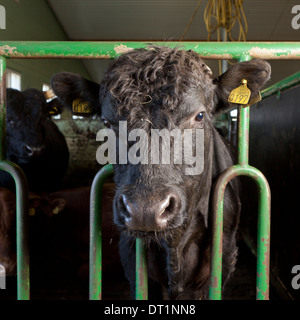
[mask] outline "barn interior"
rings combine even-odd
[[[142,41],[148,43],[159,41],[168,41],[177,42],[184,47],[185,41],[231,41],[222,27],[209,35],[206,24],[210,18],[213,24],[216,20],[208,15],[206,11],[209,0],[159,0],[122,1],[94,0],[3,0],[0,5],[5,8],[6,25],[0,29],[0,41]],[[272,68],[272,76],[266,87],[276,86],[292,76],[292,84],[286,89],[276,89],[250,109],[250,164],[262,171],[270,183],[271,193],[271,254],[270,277],[270,300],[300,300],[300,292],[292,286],[293,273],[292,268],[300,263],[300,241],[298,228],[300,221],[297,205],[297,197],[299,193],[300,165],[299,91],[300,75],[300,60],[286,60],[268,60]],[[300,16],[295,26],[291,22],[296,15],[291,11],[300,1],[260,0],[240,0],[243,11],[230,33],[232,41],[267,42],[300,42]],[[96,160],[95,153],[100,144],[96,140],[96,134],[103,126],[99,119],[75,116],[68,110],[64,110],[62,114],[52,118],[66,138],[70,153],[69,167],[63,182],[63,188],[89,187],[101,166]],[[32,88],[43,90],[50,88],[50,80],[53,74],[65,71],[77,73],[90,80],[100,83],[109,64],[110,59],[7,59],[7,86],[21,90]],[[42,248],[42,252],[31,272],[31,298],[36,300],[59,299],[83,300],[88,299],[88,280],[86,270],[81,273],[82,278],[72,270],[71,263],[46,254],[49,248]],[[255,184],[245,179],[245,188],[252,198],[243,209],[239,239],[240,253],[236,272],[224,293],[224,300],[255,300],[256,264],[257,194]],[[129,288],[120,267],[112,268],[115,273],[110,274],[109,267],[104,270],[103,279],[103,299],[124,300],[130,299]],[[229,112],[216,120],[216,125],[232,143],[236,145],[236,113]],[[7,277],[6,290],[0,290],[0,300],[16,299],[16,277]],[[224,66],[219,60],[204,60],[217,76],[237,61],[230,61]],[[110,263],[110,258],[105,257],[104,262]],[[112,214],[109,208],[108,216]]]

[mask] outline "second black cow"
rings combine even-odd
[[[6,110],[7,116],[6,125],[7,129],[6,142],[6,159],[15,163],[21,167],[25,174],[29,185],[29,189],[33,191],[51,191],[58,188],[67,169],[69,160],[69,150],[64,136],[59,130],[55,123],[51,120],[50,113],[56,114],[61,112],[63,108],[62,104],[56,98],[48,102],[44,92],[36,89],[28,89],[22,92],[14,89],[7,89],[7,106]],[[0,173],[0,186],[14,190],[14,182],[11,176],[7,173],[1,170]]]
[[[227,141],[222,138],[213,125],[215,115],[228,109],[228,98],[231,91],[241,85],[243,79],[247,79],[247,85],[254,97],[270,77],[271,69],[267,62],[256,60],[236,64],[220,77],[215,77],[196,52],[153,46],[146,49],[131,50],[117,58],[108,69],[101,85],[89,81],[76,74],[64,73],[55,75],[52,79],[52,88],[59,98],[67,105],[71,106],[73,100],[78,98],[88,101],[93,112],[100,114],[104,123],[110,132],[108,136],[116,136],[115,150],[110,150],[113,157],[118,160],[114,163],[114,177],[116,185],[116,193],[114,199],[114,221],[121,233],[119,248],[125,273],[131,284],[132,297],[135,297],[135,238],[140,237],[146,240],[151,288],[157,288],[163,285],[168,288],[169,297],[173,299],[206,299],[208,295],[210,268],[211,232],[211,199],[213,187],[216,179],[223,171],[235,163],[235,156]],[[236,234],[239,222],[240,204],[238,181],[234,179],[227,185],[224,202],[223,275],[224,284],[234,271],[237,257]],[[152,137],[158,133],[177,132],[182,138],[182,149],[175,148],[175,140],[170,139],[171,149],[170,164],[152,152],[160,143],[152,143]],[[203,151],[195,161],[200,161],[199,170],[193,171],[195,163],[191,163],[192,156],[185,158],[185,151],[190,148],[192,155],[198,155],[198,146]],[[160,291],[150,290],[150,297],[162,298]],[[163,152],[168,146],[162,141],[159,151]],[[187,145],[185,139],[192,131],[193,137]],[[202,139],[197,142],[197,131]],[[124,145],[129,154],[124,156]]]

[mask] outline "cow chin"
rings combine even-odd
[[[176,227],[172,227],[162,230],[150,231],[146,231],[134,230],[123,228],[119,228],[121,233],[125,234],[129,238],[138,238],[143,240],[146,245],[148,245],[151,243],[155,243],[160,244],[162,240],[165,240],[167,243],[171,241],[174,236],[182,226],[181,225]]]

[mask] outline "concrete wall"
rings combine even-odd
[[[63,183],[63,188],[68,188],[91,185],[93,178],[101,167],[96,160],[96,151],[100,144],[101,143],[96,141],[96,134],[101,127],[103,127],[102,123],[98,120],[87,119],[81,120],[64,119],[62,120],[57,120],[56,123],[60,130],[64,133],[70,152],[70,156],[69,167]]]

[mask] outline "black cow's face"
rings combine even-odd
[[[183,225],[196,209],[202,196],[209,194],[211,185],[207,182],[207,177],[211,174],[213,157],[212,138],[213,127],[212,120],[215,114],[229,107],[227,101],[230,91],[242,84],[242,79],[247,79],[252,95],[256,95],[270,76],[270,65],[260,60],[239,63],[218,78],[213,78],[211,71],[195,52],[159,47],[155,47],[148,50],[143,49],[131,51],[115,60],[107,71],[101,87],[75,74],[65,73],[52,76],[52,87],[57,96],[67,105],[72,105],[72,101],[78,97],[89,102],[94,111],[99,113],[108,130],[107,137],[116,137],[112,142],[114,149],[110,155],[114,168],[114,175],[117,189],[114,201],[114,221],[121,229],[129,231],[138,236],[163,234],[167,231]],[[162,154],[165,150],[170,151],[170,156]]]
[[[49,103],[47,103],[43,92],[35,89],[29,89],[22,92],[12,89],[7,89],[7,119],[6,123],[7,127],[7,158],[10,160],[19,164],[25,164],[43,154],[45,147],[45,133],[47,122],[50,121],[49,113],[55,102],[53,100]],[[56,104],[61,106],[56,98]]]
[[[114,173],[117,190],[114,200],[114,221],[122,229],[128,230],[140,236],[151,233],[158,235],[160,231],[164,232],[182,225],[196,205],[193,196],[201,186],[207,176],[210,152],[210,136],[212,123],[210,110],[213,103],[213,89],[212,80],[206,92],[192,88],[182,95],[179,103],[171,110],[160,105],[150,102],[141,106],[120,114],[118,110],[118,104],[113,96],[109,95],[103,99],[101,116],[104,123],[116,135],[116,162],[114,166]],[[126,142],[128,154],[126,164],[120,164],[122,145]],[[132,150],[137,157],[136,161],[131,155]],[[126,125],[126,135],[123,129],[120,124]],[[132,139],[131,135],[137,132],[137,137]],[[187,154],[190,150],[192,157]]]

